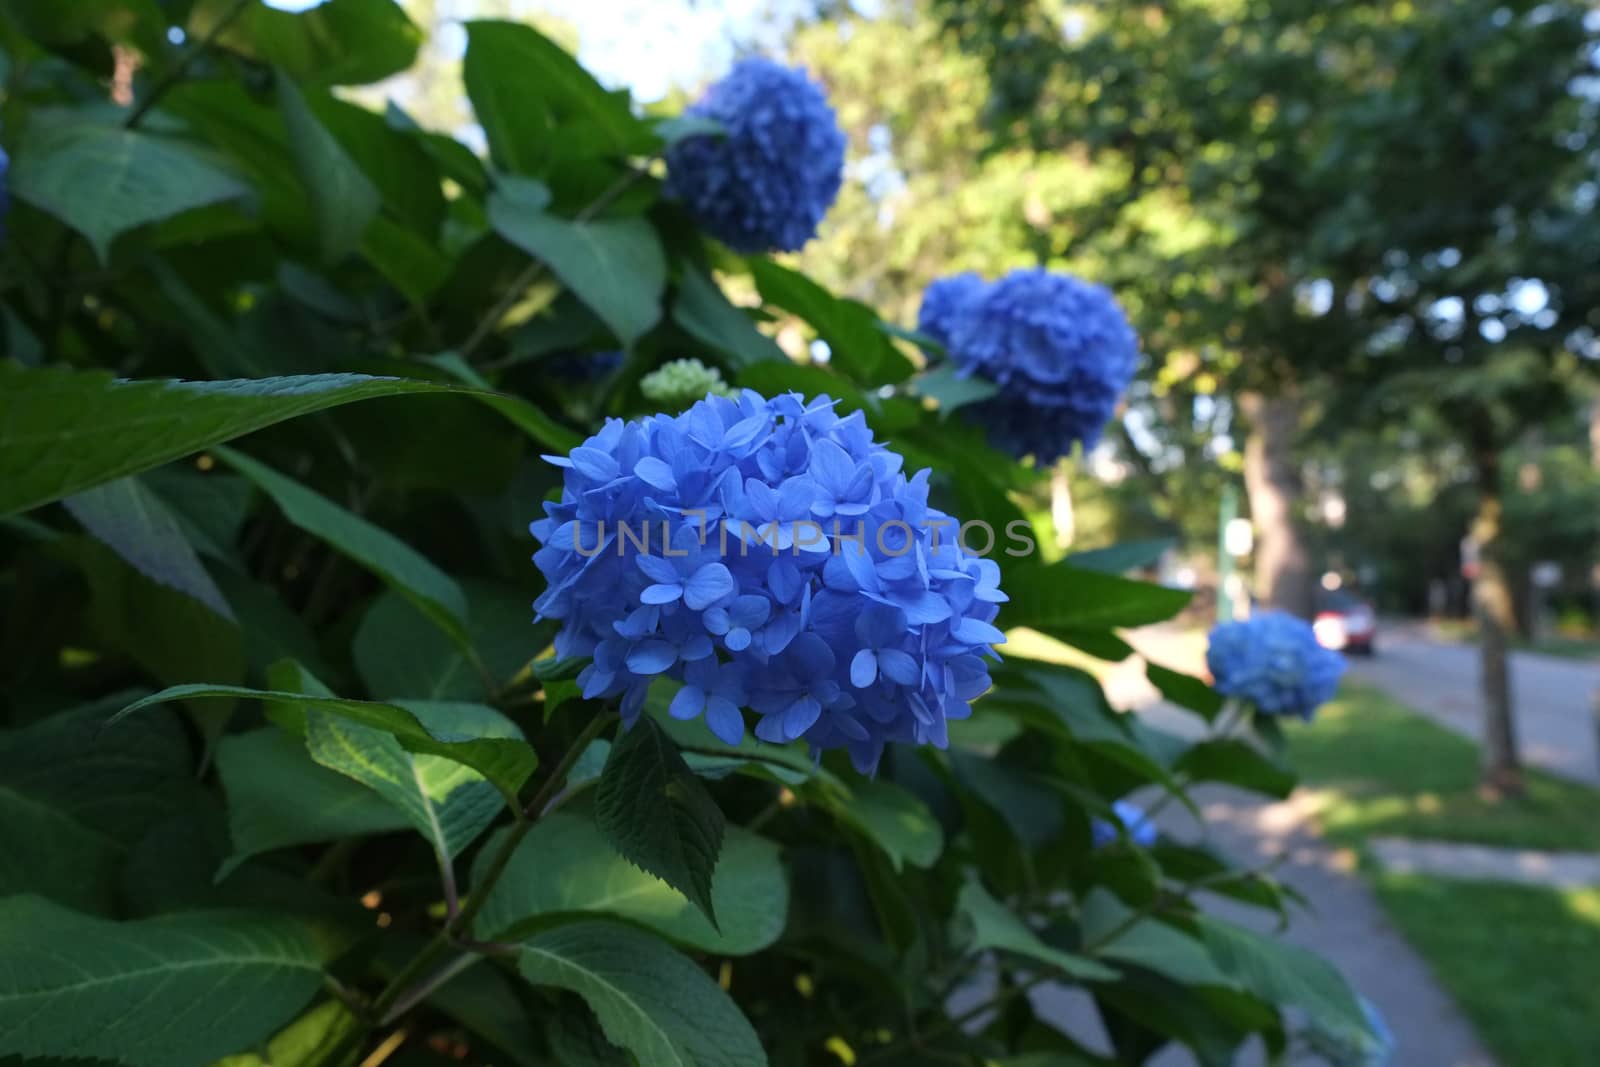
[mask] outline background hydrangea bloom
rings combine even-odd
[[[1072,452],[1074,446],[1093,447],[1133,376],[1138,362],[1137,337],[1107,288],[1039,269],[1021,269],[987,286],[971,274],[938,280],[925,291],[918,327],[946,345],[952,362],[962,374],[979,376],[1000,387],[997,396],[962,408],[962,415],[984,427],[992,445],[1019,458],[1032,454],[1043,465]]]
[[[1118,800],[1113,805],[1114,812],[1132,840],[1139,846],[1148,848],[1155,844],[1158,834],[1157,828],[1139,805],[1127,800]],[[1096,818],[1091,821],[1091,837],[1093,848],[1107,847],[1119,839],[1119,830],[1108,821]]]
[[[701,226],[738,252],[795,251],[807,244],[836,198],[842,181],[846,140],[821,88],[806,73],[760,57],[743,60],[686,113],[713,120],[723,127],[726,136],[688,136],[667,150],[667,194],[682,201]]]
[[[667,409],[684,407],[709,395],[732,397],[738,394],[728,386],[717,368],[708,366],[698,359],[685,358],[668,362],[640,379],[640,391],[646,399]]]
[[[566,458],[546,457],[566,470],[563,494],[530,529],[542,546],[533,558],[549,584],[535,606],[540,616],[561,619],[557,655],[594,658],[578,678],[586,698],[621,698],[625,722],[638,716],[648,685],[659,675],[684,682],[669,710],[676,718],[704,717],[713,734],[731,745],[744,736],[743,706],[757,713],[756,737],[778,744],[803,739],[816,750],[845,747],[861,770],[874,769],[887,742],[947,744],[947,721],[970,715],[969,702],[990,686],[985,659],[1005,637],[992,623],[1003,600],[997,563],[962,552],[954,540],[955,521],[928,505],[928,471],[905,475],[902,458],[875,441],[860,412],[840,418],[826,396],[808,402],[794,393],[769,400],[747,390],[735,399],[708,396],[679,416],[658,415],[628,423],[613,419]]]
[[[1319,645],[1309,623],[1283,612],[1265,610],[1244,621],[1221,623],[1210,632],[1206,663],[1214,678],[1214,687],[1220,694],[1249,702],[1261,712],[1278,715],[1295,715],[1309,721],[1316,709],[1333,697],[1345,667],[1344,657]]]
[[[965,272],[936,280],[928,285],[924,291],[919,309],[917,330],[949,349],[956,323],[968,313],[972,306],[986,291],[986,282],[975,272]]]

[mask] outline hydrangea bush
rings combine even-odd
[[[528,25],[468,22],[462,75],[487,156],[342,92],[402,72],[422,37],[393,0],[339,0],[294,13],[245,4],[100,1],[88,17],[78,4],[0,4],[10,196],[0,297],[0,616],[0,875],[0,1062],[347,1067],[384,1062],[684,1064],[1140,1062],[1171,1043],[1217,1058],[1251,1040],[1282,1051],[1304,1018],[1342,1035],[1365,1030],[1360,1004],[1327,965],[1203,911],[1198,888],[1281,909],[1290,899],[1267,874],[1234,870],[1200,838],[1159,835],[1134,810],[1182,800],[1182,782],[1219,781],[1283,796],[1294,782],[1270,746],[1272,720],[1218,716],[1221,697],[1196,679],[1161,679],[1212,731],[1197,741],[1128,726],[1089,676],[1058,663],[995,654],[1014,626],[1103,653],[1121,629],[1177,614],[1188,596],[1073,559],[1047,564],[1014,497],[1041,477],[927,411],[909,348],[869,310],[752,251],[804,244],[838,189],[843,142],[818,85],[766,60],[741,64],[685,116],[637,107]],[[995,382],[1030,453],[1092,438],[1131,371],[1132,343],[1092,287],[1026,273],[925,308],[923,329]],[[1079,1030],[1005,991],[1041,982],[1080,990],[1101,1024]],[[792,365],[769,336],[779,328],[830,344],[829,365]],[[107,99],[111,55],[132,104]]]

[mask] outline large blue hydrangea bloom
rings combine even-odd
[[[1293,715],[1309,721],[1317,709],[1334,696],[1346,664],[1342,656],[1319,645],[1309,623],[1279,610],[1254,613],[1248,620],[1218,624],[1210,633],[1206,660],[1218,693],[1248,702],[1264,714]]]
[[[990,685],[985,657],[1005,638],[992,623],[1003,600],[998,564],[959,549],[955,521],[928,504],[928,471],[905,475],[902,458],[875,441],[860,412],[840,418],[829,398],[775,397],[745,391],[736,398],[707,397],[681,415],[609,422],[567,458],[546,457],[566,469],[562,495],[530,529],[542,546],[534,557],[549,586],[534,606],[541,616],[563,620],[555,648],[561,657],[593,657],[578,679],[586,698],[620,698],[625,723],[638,716],[648,685],[659,676],[681,681],[669,712],[680,720],[701,717],[720,740],[734,745],[744,736],[744,708],[756,713],[755,735],[774,744],[804,739],[815,751],[846,746],[857,768],[874,769],[887,742],[947,744],[947,722],[968,716],[970,702]]]
[[[935,281],[925,292],[918,326],[945,345],[953,363],[962,374],[984,378],[999,388],[998,395],[963,408],[961,414],[984,428],[992,445],[1019,458],[1032,454],[1041,465],[1052,462],[1079,446],[1093,447],[1134,375],[1138,361],[1137,337],[1109,291],[1104,287],[1040,269],[1020,269],[987,286],[970,274]]]
[[[1158,834],[1157,827],[1140,806],[1128,800],[1118,800],[1113,805],[1114,814],[1133,841],[1139,846],[1148,848],[1155,844]],[[1095,818],[1091,822],[1091,834],[1092,846],[1097,849],[1107,847],[1116,842],[1119,836],[1118,828],[1106,820]]]
[[[815,235],[818,225],[836,199],[842,180],[846,140],[821,88],[800,69],[792,69],[761,57],[743,60],[686,112],[721,124],[726,135],[690,136],[667,149],[667,194],[682,201],[699,224],[730,247],[744,253],[799,250]]]

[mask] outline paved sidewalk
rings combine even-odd
[[[1564,889],[1600,886],[1600,855],[1572,852],[1555,852],[1376,836],[1365,843],[1376,860],[1388,870],[1403,874],[1418,873],[1453,879],[1491,881]]]

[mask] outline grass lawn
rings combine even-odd
[[[1523,800],[1490,802],[1477,795],[1478,755],[1476,744],[1415,714],[1370,687],[1346,683],[1338,700],[1322,709],[1311,725],[1289,724],[1289,759],[1308,787],[1322,794],[1318,820],[1329,838],[1342,845],[1358,845],[1369,835],[1398,836],[1536,848],[1600,851],[1600,792],[1532,770],[1527,773],[1527,795]]]
[[[1503,1067],[1594,1067],[1600,1057],[1600,888],[1559,890],[1379,873],[1372,880],[1387,913],[1406,938],[1428,959],[1439,982],[1452,994]]]

